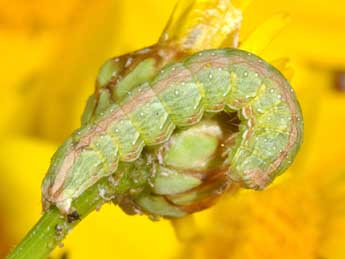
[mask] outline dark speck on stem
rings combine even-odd
[[[73,212],[67,215],[67,222],[70,223],[71,223],[77,220],[81,220],[80,216],[77,211],[73,211]]]

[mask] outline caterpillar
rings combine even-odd
[[[70,211],[72,201],[98,180],[115,173],[120,162],[133,162],[137,160],[145,146],[154,146],[167,142],[176,128],[187,128],[197,124],[205,114],[224,112],[229,113],[236,112],[240,120],[239,131],[231,141],[226,162],[229,166],[228,173],[229,179],[242,183],[247,188],[262,189],[291,164],[302,142],[303,130],[302,113],[294,92],[289,83],[278,70],[254,54],[237,49],[225,48],[201,51],[166,65],[155,75],[127,93],[127,96],[108,106],[92,120],[71,135],[53,156],[51,165],[42,185],[43,199],[46,204],[54,204],[62,211],[66,213]]]

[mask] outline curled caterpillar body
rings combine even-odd
[[[301,111],[293,91],[288,82],[279,71],[258,57],[250,53],[235,49],[218,49],[202,51],[166,66],[150,80],[136,87],[123,100],[111,105],[90,124],[83,127],[69,138],[53,157],[51,166],[43,183],[43,198],[47,207],[51,202],[65,212],[69,211],[72,201],[86,189],[101,178],[112,174],[116,171],[119,161],[128,162],[137,160],[145,145],[158,145],[168,140],[176,127],[189,127],[199,122],[205,113],[230,112],[237,112],[241,121],[239,131],[229,143],[227,153],[228,176],[233,180],[242,183],[246,188],[262,189],[291,163],[302,141],[303,123]]]

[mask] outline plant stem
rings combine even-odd
[[[115,193],[115,187],[106,179],[102,179],[90,188],[82,195],[73,202],[73,208],[75,208],[81,219],[72,220],[68,220],[68,217],[62,215],[56,207],[52,207],[46,212],[42,216],[38,222],[8,256],[7,259],[30,259],[34,258],[37,259],[46,258],[55,247],[61,244],[62,241],[74,226],[75,226],[85,217],[94,210],[106,202],[99,194],[100,187],[105,190],[105,194],[110,196]]]

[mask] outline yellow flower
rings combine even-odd
[[[112,206],[106,206],[98,213],[93,213],[66,239],[64,248],[55,250],[55,256],[66,252],[73,258],[271,258],[343,258],[345,243],[343,234],[345,227],[345,216],[341,203],[344,197],[345,162],[344,158],[345,94],[335,90],[334,81],[336,72],[345,70],[345,3],[335,0],[323,1],[319,0],[279,1],[266,0],[249,2],[238,0],[240,8],[244,9],[240,41],[240,47],[253,51],[272,61],[290,78],[294,67],[293,85],[301,102],[305,118],[305,142],[295,164],[274,186],[263,192],[245,191],[226,197],[213,208],[196,215],[196,231],[187,227],[184,232],[195,231],[198,235],[185,235],[185,246],[178,242],[168,221],[152,222],[144,217],[130,217]],[[1,12],[2,22],[0,29],[1,76],[0,81],[2,88],[0,118],[1,155],[0,160],[0,229],[0,258],[16,242],[20,239],[40,215],[40,184],[51,157],[59,142],[79,125],[79,118],[87,97],[91,94],[98,67],[107,58],[152,44],[156,42],[176,1],[138,0],[115,1],[107,0],[90,2],[80,1],[62,1],[53,5],[41,0],[35,0],[26,5],[21,1],[6,2]],[[285,16],[275,13],[290,13],[290,23],[281,31],[286,21]],[[291,58],[292,64],[285,61],[284,57]],[[187,225],[177,224],[180,230]],[[207,1],[199,1],[200,6]],[[271,40],[279,32],[279,36]]]
[[[212,209],[196,215],[199,240],[187,242],[186,248],[181,254],[181,258],[330,258],[344,258],[345,250],[345,240],[342,234],[345,226],[345,212],[341,202],[344,198],[345,174],[344,148],[345,140],[343,129],[345,125],[345,93],[336,90],[335,80],[338,71],[344,71],[345,64],[344,53],[343,44],[338,44],[345,41],[345,18],[338,9],[340,7],[344,14],[345,6],[334,1],[330,3],[301,1],[300,5],[283,3],[281,8],[272,1],[265,1],[265,4],[255,3],[243,15],[249,19],[259,20],[263,15],[284,8],[291,13],[292,21],[277,38],[267,47],[267,35],[271,35],[275,28],[279,28],[279,18],[276,24],[270,23],[280,16],[274,17],[248,37],[249,42],[244,41],[241,47],[254,51],[262,51],[262,46],[266,47],[260,55],[271,59],[288,54],[294,59],[294,69],[295,75],[292,81],[301,103],[305,121],[305,142],[294,166],[268,190],[261,192],[245,191],[233,196],[226,197]],[[277,62],[281,65],[285,66],[286,62]],[[323,10],[318,6],[324,6]],[[311,19],[306,21],[306,17]]]
[[[2,258],[14,244],[20,240],[40,216],[40,185],[49,163],[50,158],[61,140],[74,129],[79,126],[80,116],[88,96],[92,93],[98,68],[107,58],[154,43],[158,38],[170,13],[174,3],[169,6],[164,3],[159,6],[153,1],[146,1],[145,5],[135,2],[119,1],[85,2],[74,3],[66,1],[59,6],[46,5],[41,1],[35,1],[34,6],[14,2],[8,3],[11,13],[1,29],[1,56],[5,59],[1,67],[2,74],[1,81],[2,88],[1,103],[5,104],[0,112],[1,122],[0,197],[1,218],[0,257]],[[94,213],[66,240],[64,249],[57,249],[56,254],[68,253],[73,258],[112,258],[116,256],[122,258],[163,258],[167,255],[176,253],[178,244],[173,231],[168,221],[154,223],[143,217],[129,217],[113,206],[105,206],[100,213]],[[149,244],[157,237],[161,237],[155,241],[157,248],[154,254]],[[44,28],[36,32],[34,20],[38,20]],[[142,12],[144,7],[152,8],[153,14]],[[146,27],[150,27],[150,34],[146,33]],[[71,4],[64,12],[64,6]]]

